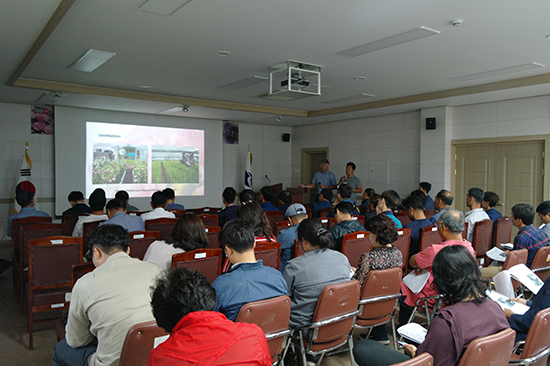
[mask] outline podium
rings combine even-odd
[[[292,202],[294,203],[298,203],[303,204],[304,200],[303,197],[304,193],[307,193],[307,188],[289,187],[286,189],[291,193],[292,197]]]

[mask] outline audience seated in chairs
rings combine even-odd
[[[249,189],[246,189],[241,192],[240,191],[239,197],[240,205],[244,205],[246,203],[251,202],[255,202],[256,200],[256,194],[253,190]]]
[[[256,324],[242,323],[235,323],[226,319],[223,314],[212,311],[216,304],[216,293],[203,275],[185,268],[174,269],[158,280],[152,295],[151,304],[154,316],[158,325],[170,333],[170,337],[156,348],[151,351],[147,365],[163,366],[172,365],[194,365],[198,364],[213,365],[256,365],[267,366],[271,365],[271,358],[267,342],[263,331]]]
[[[246,202],[239,206],[236,211],[238,219],[242,219],[248,223],[251,227],[253,229],[256,242],[268,242],[275,241],[275,238],[273,236],[272,229],[265,213],[257,202]]]
[[[130,204],[129,201],[129,194],[124,190],[119,190],[121,191],[117,191],[114,198],[116,198],[126,202],[127,209],[127,213],[129,211],[139,211],[139,208]]]
[[[330,227],[330,232],[334,238],[336,244],[334,248],[336,250],[341,251],[342,241],[342,237],[346,234],[353,233],[359,231],[365,231],[364,226],[360,224],[357,220],[353,220],[352,217],[355,211],[355,206],[350,202],[346,201],[342,201],[335,206],[335,219],[337,224],[331,228]]]
[[[487,191],[489,192],[484,192],[484,197],[482,202],[482,206],[486,213],[492,221],[493,220],[496,224],[496,220],[502,217],[502,214],[495,209],[495,208],[499,202],[500,198],[499,197],[496,193]]]
[[[150,205],[153,210],[149,212],[145,213],[140,216],[143,221],[161,218],[175,218],[175,213],[168,211],[166,211],[167,207],[167,198],[162,191],[157,191],[152,194],[151,199]]]
[[[396,191],[392,190],[387,190],[382,192],[380,196],[376,210],[377,214],[384,214],[394,221],[397,227],[398,228],[402,228],[402,223],[397,219],[393,213],[393,210],[396,210],[400,204],[400,196]]]
[[[367,223],[369,219],[377,215],[378,214],[376,209],[381,196],[377,193],[373,193],[369,198],[368,208],[367,211],[364,216],[365,216],[365,224]]]
[[[153,263],[165,270],[169,270],[172,263],[172,255],[190,251],[197,249],[208,247],[208,238],[202,220],[195,214],[188,213],[182,216],[175,225],[170,235],[167,239],[154,241],[148,248],[143,260]]]
[[[279,209],[270,202],[274,197],[275,199],[275,190],[271,187],[267,186],[263,186],[260,191],[260,195],[259,199],[260,199],[261,208],[266,212],[275,211],[279,211]]]
[[[433,225],[431,221],[427,219],[424,213],[424,204],[420,195],[414,193],[414,192],[402,201],[402,206],[406,211],[407,215],[411,222],[405,225],[404,228],[411,228],[411,237],[409,253],[409,258],[420,251],[420,239],[422,231],[422,228]],[[417,192],[423,193],[419,190]]]
[[[362,201],[359,207],[360,214],[364,215],[368,212],[370,211],[369,202],[370,204],[370,196],[372,196],[375,192],[373,188],[366,188],[362,196]]]
[[[166,198],[167,202],[167,206],[164,208],[167,210],[175,209],[180,210],[185,210],[185,209],[184,205],[178,204],[175,203],[175,192],[172,188],[167,188],[162,191],[162,193]]]
[[[400,305],[399,324],[403,325],[407,323],[417,300],[420,298],[433,296],[439,294],[433,285],[434,279],[434,275],[432,269],[432,265],[435,257],[439,251],[448,246],[459,245],[464,246],[472,256],[472,259],[476,257],[475,251],[470,243],[462,239],[462,233],[464,229],[464,216],[461,211],[449,210],[445,210],[439,218],[437,229],[439,234],[443,240],[440,244],[433,244],[421,252],[411,257],[409,265],[417,270],[428,270],[430,273],[428,280],[421,291],[417,294],[413,293],[403,282],[401,286],[402,293],[406,298]],[[428,302],[429,306],[433,306],[435,302],[435,298]]]
[[[136,216],[131,216],[126,213],[126,202],[118,199],[113,199],[108,202],[106,207],[107,213],[109,220],[103,222],[98,226],[109,225],[119,225],[126,229],[128,232],[139,231],[145,231],[144,222],[140,217]]]
[[[422,191],[425,195],[424,205],[423,209],[427,210],[431,210],[435,209],[434,201],[429,195],[429,193],[432,187],[431,183],[427,182],[421,182],[420,181],[418,190]]]
[[[68,200],[72,207],[66,210],[62,214],[62,222],[64,222],[65,216],[70,215],[84,214],[88,214],[92,212],[91,208],[85,203],[85,199],[83,193],[79,191],[73,191],[68,195]]]
[[[480,274],[476,261],[468,249],[461,245],[454,245],[442,248],[433,261],[434,284],[438,292],[444,294],[444,302],[446,306],[439,311],[432,322],[425,339],[418,347],[411,345],[405,345],[406,355],[372,340],[361,340],[354,345],[354,354],[356,362],[361,366],[376,366],[389,365],[404,361],[418,354],[427,352],[434,357],[434,366],[451,365],[457,365],[463,352],[474,339],[493,334],[510,327],[499,305],[486,297],[486,284]]]
[[[29,181],[25,181],[18,184],[16,188],[16,201],[21,207],[21,211],[9,217],[8,220],[7,236],[13,237],[12,220],[21,218],[37,216],[50,217],[50,215],[46,212],[37,210],[34,208],[35,204],[34,197],[36,190],[35,186]]]
[[[397,229],[393,220],[384,215],[377,215],[368,222],[369,237],[374,249],[362,255],[357,266],[355,273],[352,278],[360,281],[362,285],[367,273],[372,270],[380,270],[402,266],[402,254],[399,249],[395,248],[391,243],[395,242],[398,238]],[[370,338],[389,345],[389,341],[386,328],[386,324],[372,328]]]
[[[453,196],[451,192],[443,189],[443,190],[439,191],[436,196],[434,200],[434,205],[437,212],[429,220],[434,224],[436,224],[439,218],[443,211],[450,209],[453,202]]]
[[[216,305],[215,310],[221,312],[230,320],[234,321],[243,305],[247,303],[271,298],[287,294],[287,285],[280,272],[273,268],[264,266],[262,260],[256,260],[254,251],[255,243],[254,233],[248,224],[240,218],[227,223],[220,232],[219,239],[227,257],[232,263],[231,269],[226,273],[216,278],[212,285],[216,291]]]
[[[470,209],[465,215],[465,220],[468,224],[468,230],[467,241],[472,242],[473,238],[473,234],[476,222],[490,219],[489,217],[483,209],[482,207],[482,203],[484,196],[484,192],[480,188],[474,187],[469,189],[467,195],[466,199],[467,205]]]
[[[280,192],[278,197],[280,205],[278,209],[281,212],[285,213],[288,208],[292,203],[292,195],[288,190],[284,190]],[[284,219],[287,219],[286,215],[285,215]]]
[[[322,190],[321,191],[319,195],[318,200],[318,201],[313,203],[311,207],[312,211],[312,215],[315,219],[320,217],[320,213],[322,209],[331,208],[333,207],[331,202],[333,197],[332,189],[326,188]]]
[[[89,241],[92,247],[92,260],[97,269],[80,278],[73,287],[66,331],[66,337],[56,345],[53,357],[53,365],[117,365],[122,347],[127,331],[133,324],[153,320],[150,304],[150,288],[157,276],[161,273],[161,269],[154,265],[132,258],[128,254],[129,235],[123,227],[116,225],[105,225],[99,227],[92,235]]]
[[[231,187],[226,187],[223,192],[222,196],[222,200],[225,208],[218,213],[218,226],[223,227],[226,222],[236,219],[236,210],[238,206],[235,204],[236,194],[236,190]]]
[[[290,228],[280,231],[277,237],[277,241],[281,243],[281,251],[280,272],[283,273],[287,263],[293,256],[295,240],[298,239],[298,225],[308,217],[306,208],[301,204],[295,203],[290,205],[285,214],[291,226]]]
[[[100,188],[96,188],[89,197],[89,203],[91,210],[91,214],[87,216],[80,216],[74,227],[72,234],[73,237],[83,237],[83,225],[88,222],[103,221],[108,220],[109,216],[104,212],[106,201],[106,195],[104,190]]]

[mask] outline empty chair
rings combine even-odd
[[[186,267],[192,270],[195,270],[204,275],[211,284],[221,273],[221,269],[222,249],[197,249],[192,251],[173,255],[172,258],[172,267]]]
[[[290,334],[289,325],[291,302],[289,296],[281,296],[270,299],[248,303],[242,306],[234,322],[241,322],[257,324],[264,332],[268,341],[268,344],[273,363],[278,362],[279,358],[282,354],[285,344],[286,337]]]
[[[531,266],[531,270],[544,282],[548,277],[550,273],[550,246],[544,246],[546,247],[539,248],[532,262]]]
[[[395,364],[391,365],[394,366],[433,366],[433,358],[429,353],[425,352],[409,360]]]
[[[411,228],[401,228],[397,230],[398,234],[398,238],[392,245],[401,251],[403,264],[402,267],[405,272],[408,267],[408,263],[410,244],[411,232]]]
[[[277,242],[260,242],[256,244],[254,249],[255,255],[257,260],[262,260],[265,266],[269,266],[278,270],[279,270],[280,266],[281,243]]]
[[[129,245],[130,249],[130,256],[142,260],[150,244],[159,238],[160,234],[158,231],[151,232],[147,231],[135,231],[129,233],[130,237],[130,241]]]
[[[359,262],[359,260],[364,253],[370,251],[372,248],[372,244],[369,238],[369,233],[365,231],[359,231],[354,233],[346,234],[342,237],[342,253],[347,257],[349,261],[351,266],[356,267]]]
[[[548,308],[538,312],[529,329],[525,342],[518,342],[514,351],[512,358],[509,362],[510,365],[524,365],[541,366],[546,365],[546,362],[550,353],[550,308]],[[516,354],[518,347],[523,343],[525,343],[520,355]]]
[[[483,256],[491,247],[492,242],[493,220],[488,219],[476,222],[475,225],[473,234],[472,245],[475,251],[477,256]]]
[[[203,221],[204,226],[208,226],[212,227],[214,226],[218,226],[218,216],[219,215],[215,214],[216,211],[212,211],[214,212],[214,214],[208,214],[204,213],[196,215]]]
[[[169,237],[174,227],[179,220],[176,218],[159,218],[157,219],[147,220],[144,222],[146,231],[159,231],[159,240],[164,240]]]
[[[433,244],[437,244],[442,241],[441,237],[438,232],[437,230],[437,226],[433,225],[429,226],[428,226],[421,229],[421,235],[420,239],[419,252],[420,252],[429,247],[429,245]]]
[[[514,347],[515,331],[509,328],[507,328],[495,334],[473,340],[468,346],[461,358],[458,366],[507,366],[510,359],[510,354]]]
[[[219,234],[221,230],[222,229],[218,226],[213,226],[215,227],[209,226],[205,226],[205,230],[208,238],[208,248],[211,249],[215,249],[220,248],[219,238]]]
[[[492,245],[493,247],[499,244],[507,243],[511,243],[512,227],[512,222],[510,217],[504,217],[497,219],[494,225],[494,232]]]
[[[157,325],[156,321],[154,320],[133,325],[128,331],[122,347],[121,354],[119,362],[119,366],[146,366],[150,351],[164,340],[168,338],[169,333]]]
[[[29,258],[27,311],[28,317],[29,343],[29,349],[33,350],[33,330],[35,322],[34,314],[53,311],[59,309],[68,308],[66,294],[71,292],[72,280],[72,265],[82,263],[82,237],[53,236],[47,238],[35,239],[28,241]],[[49,318],[40,320],[39,322],[56,320]]]
[[[357,318],[354,327],[362,329],[368,329],[368,334],[370,334],[373,327],[391,322],[393,340],[397,339],[395,326],[394,315],[398,300],[401,296],[400,289],[401,281],[403,272],[401,268],[390,268],[383,270],[373,270],[368,272],[363,283],[359,303],[359,307],[360,313]],[[393,347],[397,349],[395,342]]]

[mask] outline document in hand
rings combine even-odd
[[[512,267],[508,270],[510,273],[511,277],[515,279],[528,288],[533,294],[537,294],[544,284],[537,275],[532,272],[525,264],[519,264]]]
[[[487,290],[487,296],[492,300],[496,302],[504,309],[510,309],[515,314],[523,315],[529,308],[529,307],[520,303],[511,300],[507,297],[493,290]]]
[[[424,269],[420,274],[416,275],[416,271],[410,272],[407,276],[403,278],[403,283],[412,291],[417,294],[421,291],[427,282],[430,276],[430,272]]]
[[[507,256],[506,254],[507,253],[502,250],[496,247],[493,247],[493,248],[486,252],[486,254],[489,258],[500,262],[504,262],[505,261]]]
[[[406,339],[416,343],[421,344],[424,340],[428,331],[418,323],[409,323],[402,326],[397,329],[398,334]]]

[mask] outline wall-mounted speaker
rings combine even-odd
[[[285,142],[289,142],[290,140],[290,135],[289,133],[286,133],[282,134],[282,141]]]
[[[426,118],[426,130],[435,130],[436,128],[436,118],[434,117],[430,117],[432,118]]]

